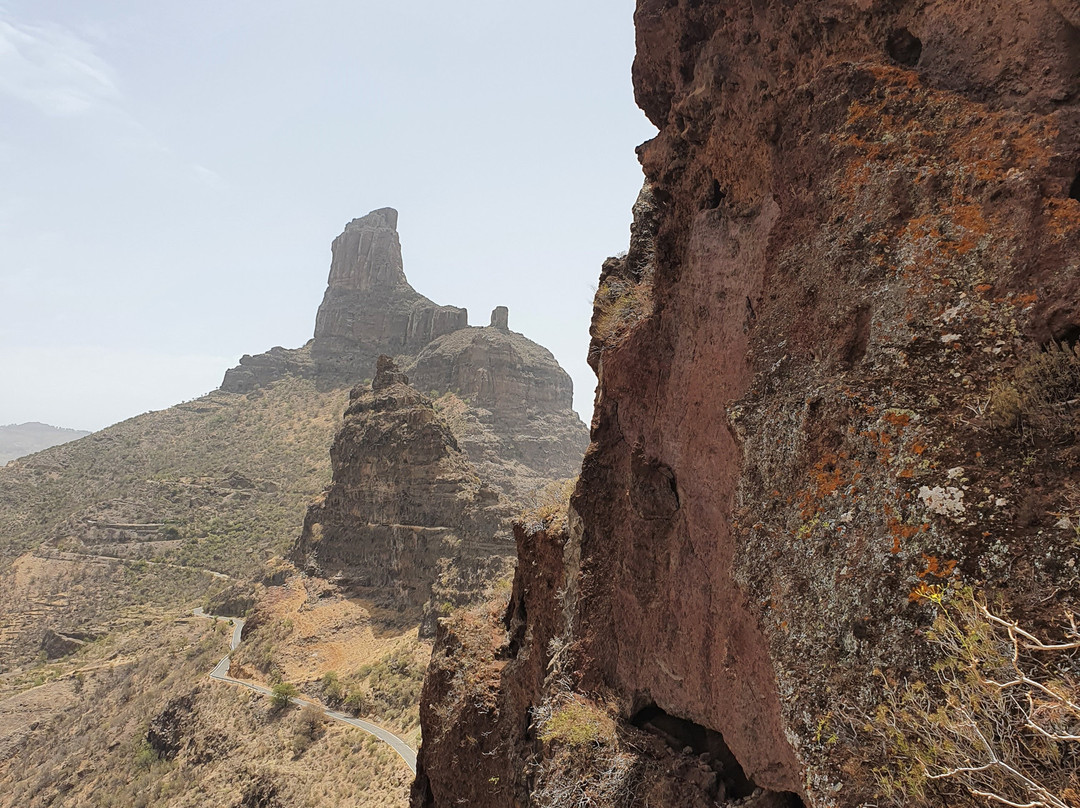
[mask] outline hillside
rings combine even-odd
[[[91,433],[79,430],[55,427],[37,422],[0,426],[0,467],[10,461],[48,448],[76,440]]]
[[[33,805],[110,796],[114,805],[222,805],[347,804],[362,791],[365,804],[403,804],[406,784],[377,746],[359,745],[338,729],[280,720],[260,700],[228,695],[227,685],[206,682],[208,652],[185,616],[200,604],[217,613],[250,613],[242,646],[235,653],[235,675],[266,686],[287,681],[313,697],[383,724],[415,744],[418,737],[419,696],[437,616],[506,587],[514,552],[508,521],[539,488],[576,473],[588,436],[572,407],[572,384],[549,351],[509,329],[507,309],[497,308],[488,327],[468,327],[466,310],[437,305],[411,289],[402,270],[395,210],[383,209],[351,222],[334,244],[328,288],[310,344],[246,357],[225,375],[221,389],[201,398],[133,419],[0,468],[0,783]],[[178,727],[186,752],[146,752],[147,716],[168,714],[179,697],[184,707]],[[100,701],[105,722],[91,732],[80,718]],[[425,390],[412,388],[386,351],[417,376]],[[85,747],[95,749],[94,766],[79,768]],[[333,773],[330,756],[358,771]],[[296,749],[326,741],[319,755]],[[78,769],[76,780],[57,774]]]

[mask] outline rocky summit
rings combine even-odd
[[[387,354],[408,374],[416,388],[433,399],[451,394],[447,416],[472,461],[494,470],[498,485],[520,496],[553,478],[575,476],[588,439],[586,430],[573,409],[573,382],[548,350],[510,328],[508,307],[497,306],[487,327],[469,327],[466,308],[438,305],[414,290],[405,276],[397,227],[398,211],[385,207],[350,222],[333,243],[329,284],[317,314],[314,338],[299,349],[274,348],[262,355],[245,355],[238,366],[225,373],[223,391],[247,393],[286,375],[313,379],[327,386],[353,385],[375,377],[377,357]]]
[[[350,222],[332,244],[332,257],[327,289],[317,313],[314,338],[300,349],[290,350],[278,347],[265,354],[241,357],[240,365],[226,373],[221,389],[244,393],[286,374],[315,376],[325,381],[352,383],[372,376],[378,355],[413,355],[437,337],[468,326],[467,309],[437,305],[413,289],[404,275],[400,241],[397,231],[398,211],[385,207]]]

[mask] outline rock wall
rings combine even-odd
[[[723,736],[715,770],[734,795],[736,769],[776,800],[826,805],[953,803],[973,794],[956,780],[927,781],[922,793],[883,795],[881,782],[906,765],[872,718],[911,682],[940,681],[942,651],[930,630],[971,589],[1003,613],[1048,632],[1077,601],[1077,437],[1080,208],[1080,41],[1075,4],[762,0],[751,3],[639,0],[634,81],[638,101],[660,133],[638,150],[649,186],[637,206],[630,252],[603,267],[589,355],[600,381],[591,441],[572,506],[581,519],[565,660],[559,669],[577,692],[613,705],[623,730],[660,723]],[[521,770],[546,771],[557,758],[534,715],[556,697],[554,679],[524,713],[511,745],[530,738],[538,745],[518,760]],[[421,750],[428,783],[444,785],[413,798],[416,805],[452,805],[460,789],[442,775],[443,756]],[[544,781],[526,780],[516,804],[541,798]],[[424,737],[438,737],[444,726],[435,708]]]
[[[355,379],[358,373],[370,374],[375,358],[382,354],[413,355],[434,339],[468,325],[467,310],[450,306],[439,306],[418,293],[409,285],[404,273],[397,227],[397,211],[385,207],[351,222],[332,244],[332,260],[327,289],[317,315],[312,352],[313,358],[322,371],[350,375]]]

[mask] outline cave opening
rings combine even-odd
[[[1055,341],[1060,345],[1064,345],[1070,348],[1075,349],[1080,340],[1080,325],[1070,323],[1061,328],[1054,336]]]
[[[631,720],[633,725],[659,738],[677,752],[690,752],[704,762],[715,772],[723,790],[724,798],[730,800],[742,799],[753,795],[759,788],[755,782],[747,776],[742,766],[724,740],[722,733],[691,721],[669,714],[655,704],[650,703],[635,713]],[[771,792],[774,798],[770,803],[778,808],[805,808],[799,795],[789,792]]]
[[[889,57],[899,64],[908,67],[915,67],[918,63],[922,53],[922,44],[920,39],[916,37],[906,28],[900,28],[892,32],[889,36],[886,43],[886,51]]]
[[[1080,173],[1078,173],[1071,184],[1069,192],[1069,197],[1074,200],[1080,201]]]
[[[718,208],[725,197],[725,194],[718,180],[714,178],[708,185],[702,205],[702,210],[710,210]]]

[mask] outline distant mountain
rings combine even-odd
[[[56,427],[37,422],[0,426],[0,467],[14,459],[81,438],[91,434],[86,431]]]

